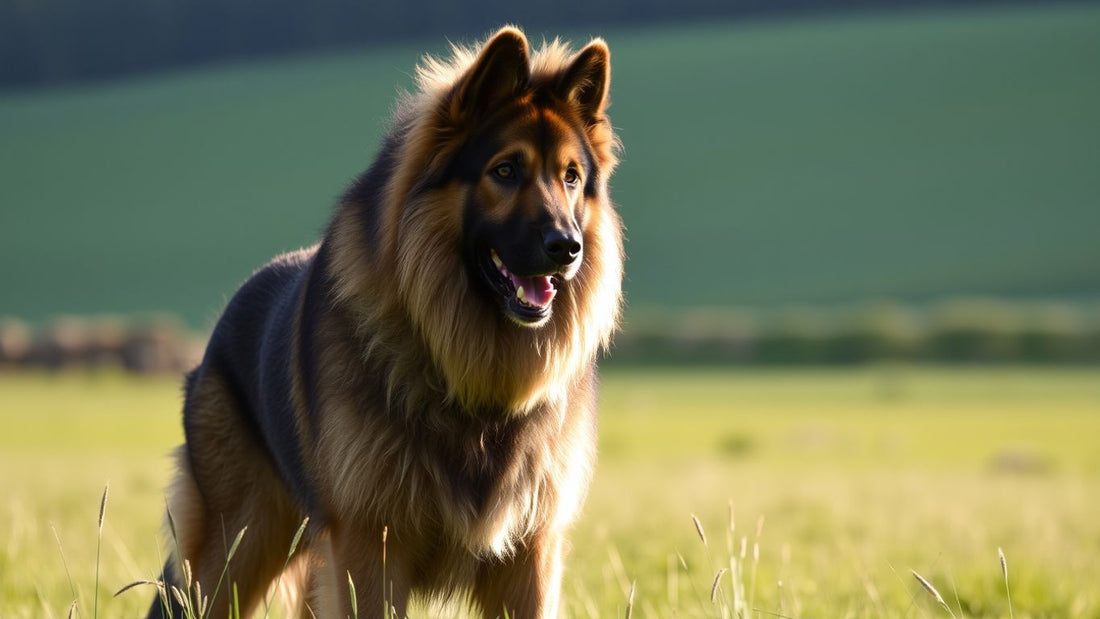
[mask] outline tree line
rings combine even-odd
[[[1100,302],[1051,302],[956,298],[919,306],[892,302],[872,302],[840,307],[795,306],[763,309],[731,308],[663,309],[632,308],[616,341],[608,363],[641,364],[845,365],[890,361],[948,363],[1100,364]],[[9,318],[0,320],[0,371],[6,368],[120,367],[136,372],[178,372],[194,366],[200,360],[207,335],[189,330],[181,322],[169,316],[138,317],[62,317],[37,326]]]
[[[492,0],[481,1],[425,0],[416,3],[368,2],[353,0],[100,0],[11,0],[0,3],[0,88],[9,89],[125,75],[224,60],[385,43],[412,38],[465,41],[506,23],[517,23],[534,32],[546,29],[598,31],[621,24],[737,17],[783,13],[925,5],[954,6],[962,3],[943,0],[684,0],[672,4],[634,0],[556,0],[552,2],[521,3]],[[1004,4],[1006,0],[965,0],[964,4]]]

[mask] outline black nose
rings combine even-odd
[[[572,232],[567,232],[553,228],[546,231],[543,236],[544,250],[549,258],[561,266],[567,266],[573,263],[581,253],[582,247],[579,236]]]

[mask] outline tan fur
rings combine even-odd
[[[243,526],[250,527],[228,573],[241,592],[242,610],[255,609],[283,564],[291,538],[305,515],[312,517],[288,582],[288,588],[310,587],[297,616],[344,617],[351,613],[349,577],[355,582],[359,617],[378,617],[387,605],[403,616],[412,593],[434,598],[464,597],[490,617],[557,617],[565,535],[583,503],[595,459],[596,357],[609,343],[620,316],[622,268],[621,223],[608,198],[607,180],[616,164],[617,142],[604,112],[606,93],[593,101],[589,81],[572,82],[568,71],[590,72],[585,60],[606,72],[607,46],[597,39],[577,54],[556,39],[528,58],[532,84],[573,86],[553,107],[531,115],[549,119],[560,135],[551,153],[516,136],[506,140],[553,174],[584,147],[595,156],[594,193],[586,198],[562,189],[535,189],[506,204],[494,198],[492,187],[478,189],[499,218],[534,204],[560,209],[568,203],[582,213],[583,257],[557,293],[550,320],[538,328],[517,327],[479,297],[460,258],[463,229],[461,204],[470,187],[456,180],[429,191],[416,191],[422,180],[438,174],[468,136],[471,112],[461,104],[483,49],[454,48],[452,60],[426,59],[417,74],[418,92],[403,97],[395,123],[403,136],[379,204],[342,203],[320,246],[280,260],[306,263],[310,274],[332,283],[329,298],[296,297],[289,396],[300,459],[314,496],[311,513],[286,485],[246,417],[229,375],[204,361],[189,392],[189,452],[181,451],[179,475],[170,499],[183,554],[208,592],[224,566],[225,543]],[[299,373],[305,303],[318,303],[310,329],[315,354],[311,384]],[[520,45],[526,61],[527,41],[516,29],[503,29],[492,39]],[[226,607],[228,585],[211,604],[217,617]]]

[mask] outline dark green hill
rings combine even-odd
[[[1080,297],[1100,292],[1100,7],[1035,7],[607,31],[614,58],[613,115],[626,147],[614,194],[628,223],[628,292],[632,305],[772,304],[794,301],[829,302],[872,297],[919,299],[959,293]],[[342,187],[370,161],[399,85],[406,85],[420,49],[400,49],[237,66],[91,88],[0,97],[0,312],[36,320],[54,312],[173,311],[200,325],[212,320],[238,283],[273,254],[314,241]]]

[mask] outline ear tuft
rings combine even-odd
[[[529,60],[529,47],[526,37],[519,29],[510,26],[499,29],[481,49],[473,65],[457,83],[450,102],[451,118],[456,121],[466,120],[487,114],[499,104],[518,93],[527,83],[530,75]]]
[[[563,98],[576,104],[586,119],[591,120],[601,117],[607,108],[610,79],[610,52],[605,40],[596,38],[576,54],[570,65],[562,75],[559,85],[559,93]]]

